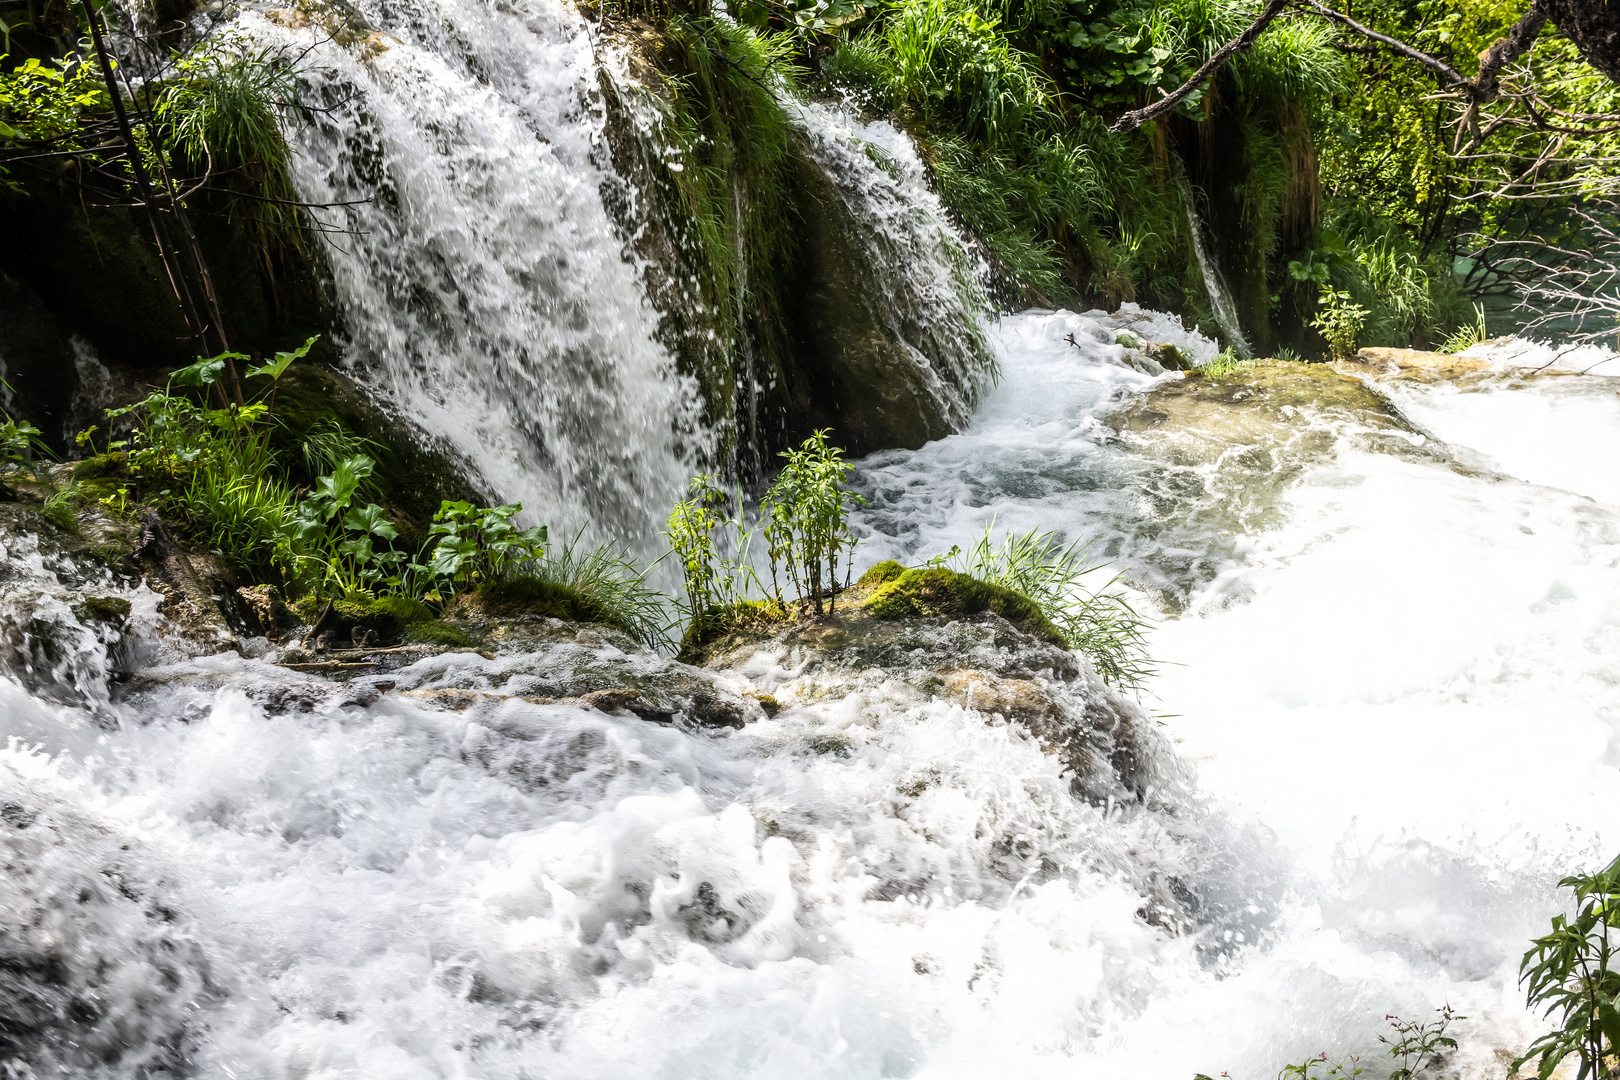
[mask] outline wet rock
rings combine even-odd
[[[1074,790],[1090,799],[1139,798],[1146,788],[1144,725],[1150,723],[1139,708],[1103,684],[1072,651],[1066,649],[1044,618],[1017,624],[993,610],[992,601],[967,589],[948,588],[949,602],[929,601],[930,611],[890,611],[897,582],[918,581],[918,571],[881,564],[840,597],[836,611],[820,619],[766,631],[753,627],[720,632],[702,646],[701,657],[707,669],[745,676],[781,710],[902,684],[920,699],[944,699],[997,720],[1022,726],[1049,752],[1058,755],[1072,768]]]
[[[279,639],[298,627],[300,622],[286,604],[279,590],[274,585],[258,585],[250,587],[238,587],[236,592],[246,610],[250,614],[259,633],[273,639]]]
[[[1234,450],[1261,472],[1279,474],[1308,460],[1326,456],[1345,436],[1363,441],[1370,449],[1411,455],[1425,440],[1388,401],[1357,378],[1326,365],[1261,359],[1225,375],[1211,376],[1199,369],[1160,384],[1103,419],[1105,424],[1126,440],[1163,455],[1176,464],[1206,464],[1223,460],[1231,464]]]
[[[234,639],[220,602],[220,593],[215,592],[202,580],[187,553],[175,540],[159,516],[151,511],[142,516],[140,532],[133,550],[133,556],[150,586],[165,597],[162,606],[165,615],[189,638],[205,648],[216,651],[234,646]]]
[[[1334,364],[1335,369],[1351,375],[1395,376],[1418,381],[1433,381],[1446,380],[1488,369],[1491,365],[1485,360],[1445,353],[1396,348],[1370,347],[1360,349],[1353,360]]]

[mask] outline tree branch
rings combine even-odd
[[[1126,113],[1110,127],[1110,131],[1117,134],[1132,131],[1146,122],[1174,109],[1217,71],[1228,59],[1249,47],[1270,22],[1288,6],[1290,0],[1271,0],[1252,23],[1236,38],[1221,47],[1180,87],[1151,105]]]

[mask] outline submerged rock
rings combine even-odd
[[[1049,621],[1024,597],[940,568],[907,569],[888,562],[872,569],[819,620],[769,626],[756,619],[714,632],[690,652],[708,670],[741,675],[784,710],[864,693],[899,693],[919,704],[939,698],[984,715],[988,721],[1017,724],[1071,768],[1075,793],[1094,799],[1143,799],[1151,782],[1151,722],[1139,707],[1103,683],[1082,659],[1065,647]]]
[[[1359,379],[1327,365],[1263,359],[1214,377],[1200,369],[1161,383],[1102,421],[1126,440],[1170,457],[1176,463],[1205,464],[1245,454],[1260,471],[1282,470],[1330,453],[1341,438],[1353,437],[1380,451],[1409,454],[1427,440],[1385,399]]]

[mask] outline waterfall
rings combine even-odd
[[[601,188],[608,177],[597,153],[603,116],[593,100],[594,55],[587,23],[561,0],[494,5],[468,0],[399,4],[363,2],[363,18],[378,29],[347,49],[326,38],[309,55],[314,121],[294,133],[294,181],[302,199],[318,204],[347,204],[319,214],[345,230],[326,239],[347,359],[361,379],[464,458],[495,497],[522,501],[532,517],[591,538],[646,542],[705,449],[709,435],[699,427],[695,387],[654,340],[656,317],[602,203]],[[238,23],[265,38],[289,33],[260,16],[247,13]]]
[[[1206,247],[1202,222],[1198,214],[1193,190],[1179,162],[1176,169],[1178,187],[1182,204],[1186,214],[1190,240],[1217,323],[1225,338],[1227,346],[1241,359],[1251,358],[1253,353],[1243,334],[1234,303],[1224,283],[1213,255]]]

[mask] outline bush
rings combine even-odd
[[[852,568],[850,558],[857,541],[848,528],[849,505],[866,501],[843,487],[852,466],[842,460],[842,449],[826,444],[827,430],[815,432],[798,450],[784,451],[779,455],[788,461],[762,500],[762,510],[769,516],[763,531],[771,567],[773,592],[779,604],[784,602],[778,581],[778,568],[781,564],[802,603],[808,602],[818,616],[822,614],[824,598],[831,609],[841,560],[846,572],[846,588]]]
[[[1323,287],[1320,297],[1320,312],[1308,324],[1318,330],[1328,343],[1330,359],[1336,362],[1353,359],[1356,351],[1357,339],[1368,310],[1354,303],[1349,292]]]
[[[1614,967],[1615,953],[1609,931],[1620,926],[1620,861],[1619,857],[1597,874],[1568,876],[1559,885],[1574,890],[1577,907],[1575,917],[1554,916],[1550,933],[1533,941],[1521,964],[1521,984],[1526,986],[1528,1004],[1556,1017],[1559,1027],[1537,1039],[1511,1067],[1515,1072],[1533,1058],[1538,1058],[1537,1076],[1546,1080],[1565,1059],[1576,1054],[1580,1063],[1578,1079],[1613,1076],[1613,1059],[1620,1050],[1620,971]]]

